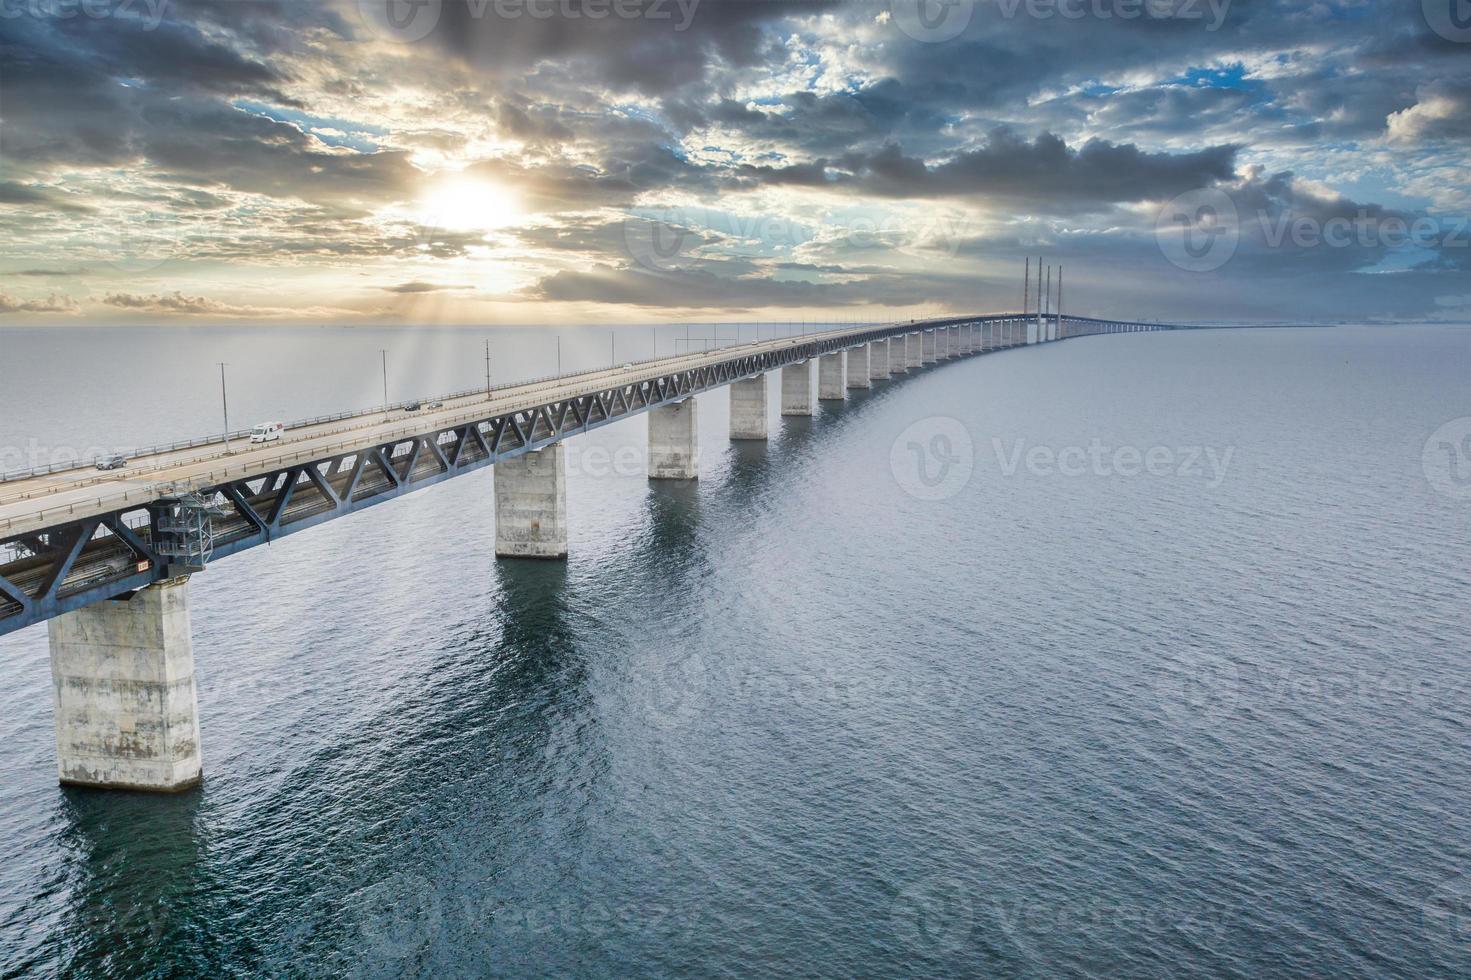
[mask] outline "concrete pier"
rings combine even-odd
[[[781,371],[781,399],[780,414],[784,416],[810,416],[814,413],[812,383],[812,361],[805,361],[798,364],[784,366]]]
[[[950,333],[949,328],[939,328],[935,331],[936,345],[936,350],[935,352],[936,360],[946,360],[950,355]]]
[[[951,327],[949,331],[949,352],[951,357],[958,357],[964,353],[962,346],[963,342],[961,326],[957,325]]]
[[[186,577],[144,588],[129,599],[106,600],[51,620],[48,624],[58,771],[62,783],[89,787],[174,792],[200,783],[202,766]]]
[[[907,362],[905,350],[904,338],[900,336],[891,338],[887,341],[888,353],[888,362],[891,374],[896,373],[907,373]]]
[[[493,468],[495,495],[495,552],[498,557],[516,558],[559,559],[567,557],[566,479],[565,446],[561,441],[539,450],[496,462]]]
[[[936,359],[936,333],[932,330],[927,330],[922,333],[922,364],[929,364],[935,363]]]
[[[868,344],[870,353],[869,376],[871,380],[887,379],[890,375],[889,366],[889,345],[887,340],[880,340]]]
[[[922,335],[918,332],[905,335],[905,345],[906,367],[910,370],[919,369],[923,366],[922,351]]]
[[[740,380],[730,384],[730,438],[736,440],[764,440],[768,438],[767,406],[768,377],[764,373],[754,377]]]
[[[818,399],[823,400],[844,400],[846,396],[846,352],[839,351],[832,354],[824,355],[819,359],[818,376]]]
[[[693,397],[679,402],[657,406],[648,412],[649,457],[648,462],[648,478],[653,479],[693,480],[698,478],[698,423],[697,402]]]
[[[870,361],[869,347],[866,343],[847,350],[846,381],[846,387],[850,389],[870,389],[872,385],[869,375]]]

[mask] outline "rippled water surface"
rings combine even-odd
[[[175,798],[62,790],[56,785],[45,628],[0,638],[0,972],[5,975],[552,976],[1271,975],[1446,976],[1471,974],[1470,504],[1426,477],[1455,464],[1430,434],[1471,412],[1471,329],[1342,329],[1151,334],[1087,339],[939,365],[794,420],[773,417],[770,443],[729,443],[726,394],[701,396],[702,473],[698,484],[651,484],[642,476],[642,418],[574,439],[569,455],[570,560],[563,565],[494,559],[492,473],[486,470],[215,564],[190,585],[206,783]],[[0,444],[144,441],[193,435],[215,424],[214,360],[230,360],[243,423],[372,404],[381,397],[378,348],[391,349],[391,398],[474,385],[484,374],[478,335],[269,331],[179,335],[1,332]],[[497,371],[506,377],[551,371],[545,339],[498,335]],[[628,356],[591,334],[567,340],[569,368]]]

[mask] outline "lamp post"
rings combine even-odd
[[[387,419],[390,413],[389,409],[386,367],[386,349],[380,349],[380,353],[382,362],[382,380],[383,402],[385,414],[385,419]]]
[[[228,405],[226,385],[226,362],[217,362],[220,369],[221,391],[224,427],[224,435],[225,453],[228,455],[232,453],[230,442],[230,428],[228,418]]]

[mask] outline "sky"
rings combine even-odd
[[[357,324],[629,323],[691,320],[852,320],[1020,309],[1025,258],[1060,269],[1067,313],[1181,321],[1471,320],[1471,0],[129,0],[0,0],[0,324],[312,323]]]

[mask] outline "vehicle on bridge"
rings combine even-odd
[[[264,422],[256,425],[251,432],[250,443],[263,443],[280,439],[285,425],[280,422]]]
[[[121,469],[125,467],[127,463],[126,457],[120,454],[113,454],[100,455],[96,460],[95,465],[96,469],[105,471]]]

